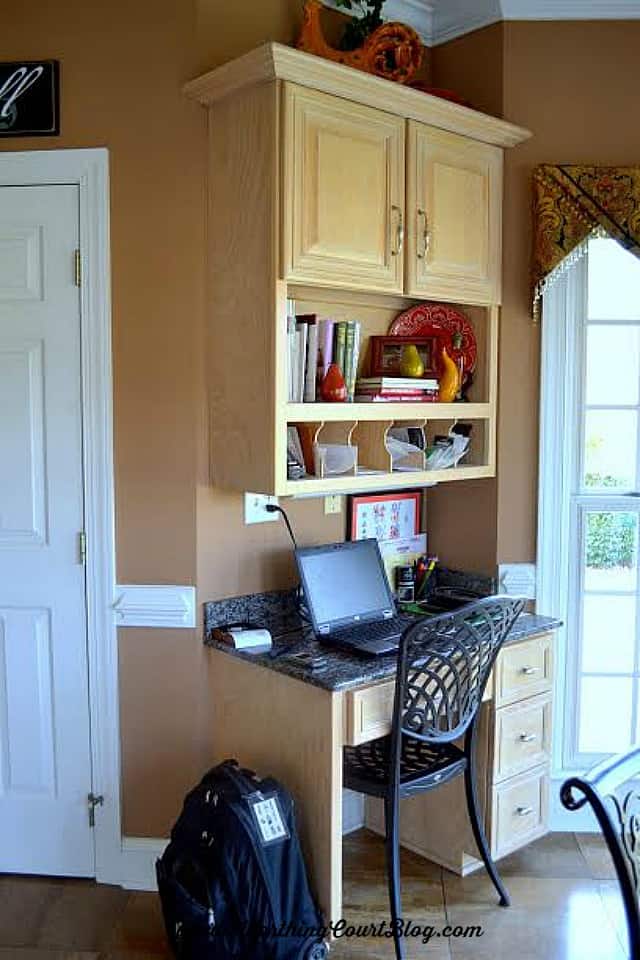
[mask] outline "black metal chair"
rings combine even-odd
[[[344,747],[344,787],[384,800],[387,870],[396,957],[401,960],[404,954],[398,923],[401,917],[399,854],[399,799],[431,790],[464,773],[466,798],[473,833],[482,858],[503,906],[509,906],[509,899],[490,854],[478,805],[475,777],[475,745],[478,713],[485,687],[499,650],[524,606],[525,600],[504,597],[492,597],[471,604],[457,611],[418,621],[406,630],[400,644],[391,735],[353,747]],[[454,744],[464,735],[463,749]]]
[[[640,746],[626,753],[615,756],[598,764],[582,777],[570,777],[561,787],[561,801],[566,809],[577,812],[588,803],[592,808],[600,827],[613,862],[622,897],[628,934],[630,958],[640,958],[640,909],[639,905],[640,887],[640,790],[637,785],[640,780]]]

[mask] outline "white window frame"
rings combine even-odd
[[[588,275],[588,258],[586,252],[550,284],[544,294],[542,323],[538,511],[537,586],[536,608],[541,614],[557,616],[563,623],[557,634],[555,653],[554,712],[551,782],[551,828],[559,830],[597,830],[597,824],[586,808],[578,814],[566,812],[559,802],[559,787],[567,777],[582,773],[598,756],[566,757],[564,744],[577,742],[578,695],[575,677],[580,668],[581,609],[583,564],[576,560],[584,555],[584,512],[619,508],[627,512],[637,512],[640,505],[625,490],[608,493],[600,500],[596,489],[590,494],[585,493],[581,483],[584,470],[584,439],[586,410],[584,401]]]

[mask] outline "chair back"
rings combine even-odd
[[[600,763],[594,767],[583,777],[570,777],[562,786],[560,796],[565,809],[576,812],[589,803],[597,819],[613,862],[623,901],[629,941],[629,957],[640,958],[640,790],[640,746],[628,752],[615,756]]]
[[[488,678],[499,650],[525,605],[524,599],[498,596],[478,601],[453,612],[418,621],[406,630],[401,641],[395,696],[394,719],[394,735],[399,744],[402,733],[433,743],[451,742],[464,735],[477,714]]]

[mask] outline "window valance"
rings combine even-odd
[[[615,167],[576,165],[556,165],[544,164],[535,169],[533,179],[533,214],[534,218],[532,275],[534,319],[539,319],[542,293],[549,283],[583,253],[590,237],[599,235],[611,237],[640,259],[640,167]]]

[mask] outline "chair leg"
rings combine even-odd
[[[466,800],[474,837],[487,871],[500,898],[500,905],[505,907],[510,906],[510,899],[507,891],[500,877],[496,866],[492,858],[482,822],[478,801],[476,785],[475,754],[475,743],[477,723],[477,717],[473,722],[467,734],[465,745],[465,751],[467,758],[467,765],[464,773]]]
[[[385,846],[391,918],[392,922],[396,960],[404,960],[404,951],[402,939],[398,927],[402,916],[400,884],[400,873],[399,824],[399,803],[397,797],[390,797],[385,799]]]

